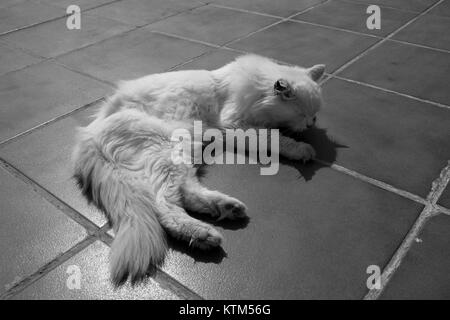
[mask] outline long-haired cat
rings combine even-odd
[[[185,210],[192,211],[218,218],[238,218],[246,216],[246,207],[241,201],[217,191],[210,190],[200,184],[196,173],[197,167],[184,163],[175,164],[170,158],[174,146],[170,136],[175,129],[185,128],[191,131],[193,120],[201,120],[207,127],[224,128],[285,128],[297,132],[304,130],[315,122],[316,114],[321,105],[321,91],[317,82],[324,74],[324,65],[316,65],[310,68],[282,65],[261,56],[245,55],[214,71],[198,70],[180,71],[149,75],[135,80],[122,82],[116,92],[102,107],[91,124],[80,130],[73,156],[75,176],[85,196],[106,214],[115,232],[115,239],[111,247],[110,266],[112,280],[115,285],[123,284],[130,276],[132,283],[143,279],[150,267],[162,264],[167,248],[165,232],[194,246],[205,248],[220,246],[223,236],[210,225],[188,215]],[[279,139],[279,153],[289,159],[308,160],[314,157],[314,149],[309,145],[281,135]]]

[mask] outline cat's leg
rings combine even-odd
[[[194,246],[202,249],[206,249],[219,246],[222,243],[223,239],[222,235],[210,225],[189,216],[184,209],[177,205],[168,203],[166,203],[160,207],[160,212],[158,216],[159,221],[168,234],[177,239],[188,241],[190,246]]]
[[[239,127],[245,130],[251,128],[256,129],[259,134],[258,139],[259,141],[258,146],[249,146],[250,148],[252,147],[261,149],[270,150],[277,145],[278,153],[282,156],[291,160],[301,160],[304,162],[311,160],[315,158],[316,153],[313,147],[309,144],[295,140],[279,133],[278,135],[274,136],[269,128],[259,127],[255,127],[244,124]],[[265,134],[259,131],[259,129],[266,129],[267,137],[262,140],[266,142],[266,145],[261,145],[261,134]]]
[[[314,148],[309,144],[302,142],[297,141],[289,137],[283,135],[279,135],[279,153],[283,156],[291,160],[303,160],[303,162],[309,161],[314,159],[316,154]]]
[[[233,219],[246,217],[247,208],[244,203],[235,198],[232,197],[218,191],[211,190],[201,185],[197,177],[195,176],[186,180],[181,188],[183,200],[183,204],[185,208],[191,211],[206,214],[218,219],[219,220],[226,218]]]

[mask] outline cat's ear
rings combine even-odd
[[[317,64],[319,65],[315,65],[308,69],[307,70],[308,75],[312,78],[311,79],[317,82],[323,75],[325,71],[325,65],[323,64]]]
[[[295,98],[294,90],[293,90],[291,86],[286,80],[282,79],[279,79],[275,82],[274,87],[274,91],[276,95],[280,95],[283,99],[288,100]]]

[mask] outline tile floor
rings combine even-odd
[[[211,0],[94,0],[7,0],[0,3],[0,227],[1,231],[0,298],[7,299],[300,299],[383,299],[450,298],[450,235],[450,166],[450,46],[447,34],[450,23],[450,0]],[[243,52],[259,53],[284,62],[307,66],[317,63],[327,63],[328,77],[322,82],[325,104],[316,128],[303,137],[317,148],[318,161],[304,165],[283,160],[277,176],[261,176],[257,165],[226,165],[209,167],[204,184],[238,197],[248,205],[251,218],[247,223],[223,223],[218,225],[226,239],[222,249],[206,253],[193,250],[173,240],[166,264],[147,283],[134,288],[128,285],[114,291],[108,280],[108,250],[112,237],[104,217],[81,196],[72,179],[69,160],[76,126],[89,124],[89,117],[103,97],[111,93],[117,80],[139,77],[149,73],[183,69],[213,69],[226,63]],[[82,10],[82,30],[66,30],[65,8],[71,4],[79,4]],[[381,30],[367,30],[365,23],[368,4],[379,4],[382,13]],[[381,288],[367,286],[367,267],[377,265],[381,272]],[[80,287],[71,285],[70,278],[74,268],[81,273]]]

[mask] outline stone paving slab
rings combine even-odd
[[[336,79],[332,79],[323,86],[325,105],[318,119],[317,126],[326,130],[327,136],[332,142],[320,138],[319,132],[310,134],[309,140],[314,145],[318,145],[318,157],[329,162],[334,162],[348,168],[385,182],[418,195],[426,197],[434,180],[450,158],[450,150],[447,146],[450,139],[450,111],[443,108],[431,106],[425,103],[356,84]]]
[[[0,229],[2,237],[0,244],[0,250],[2,254],[0,261],[0,295],[17,282],[35,272],[44,264],[49,262],[84,238],[86,234],[83,228],[74,222],[39,196],[27,185],[13,176],[2,168],[0,168],[0,213]]]
[[[72,5],[76,5],[80,7],[81,11],[82,12],[87,9],[91,9],[91,8],[114,2],[115,0],[36,0],[43,3],[52,5],[60,7],[65,9],[69,6]]]
[[[187,0],[154,0],[150,1],[142,0],[123,0],[125,1],[120,1],[96,8],[90,11],[92,14],[109,18],[134,26],[143,26],[143,25],[158,21],[181,12],[203,5],[203,3],[199,1]]]
[[[449,217],[442,214],[429,220],[416,220],[424,207],[432,182],[444,171],[448,158],[450,97],[448,93],[449,55],[446,34],[450,8],[448,1],[428,0],[282,0],[278,1],[222,0],[203,1],[85,0],[4,0],[0,4],[0,132],[1,224],[7,237],[0,246],[7,258],[2,260],[1,295],[18,299],[175,299],[186,286],[205,298],[337,298],[360,299],[366,296],[367,267],[374,264],[383,269],[407,244],[414,223],[421,223],[422,231],[387,285],[381,298],[446,298],[448,290],[447,259],[441,255],[448,247],[447,228]],[[127,285],[116,292],[111,288],[107,263],[108,250],[105,232],[111,233],[102,214],[87,203],[73,182],[70,160],[77,126],[87,125],[100,97],[109,95],[117,81],[174,69],[214,69],[230,61],[243,51],[269,56],[281,61],[306,66],[325,62],[328,73],[343,70],[323,83],[325,105],[319,115],[318,127],[302,136],[316,147],[320,161],[304,165],[283,160],[278,175],[261,177],[258,165],[211,166],[204,180],[206,185],[238,197],[248,205],[251,220],[238,223],[210,221],[225,235],[224,248],[207,253],[188,248],[187,244],[171,239],[169,256],[164,267],[163,288],[152,280],[137,289]],[[80,4],[85,28],[77,33],[69,33],[64,26],[65,7],[70,4]],[[366,13],[361,11],[370,4],[379,4],[382,11],[382,31],[373,32],[365,28]],[[77,265],[83,273],[82,288],[74,291],[67,288],[67,267]],[[437,203],[450,209],[450,189],[448,185]],[[391,39],[374,44],[401,26],[406,26]],[[73,220],[85,226],[91,235],[86,239],[86,230]]]
[[[309,66],[319,63],[327,64],[327,72],[332,72],[341,65],[376,42],[375,38],[330,29],[299,22],[287,21],[274,26],[242,40],[230,45],[230,47],[271,57],[289,63],[305,66]]]
[[[65,11],[58,7],[37,2],[31,1],[27,1],[0,8],[0,34],[12,31],[21,28],[26,27],[65,15]]]
[[[44,57],[54,57],[99,41],[103,40],[131,29],[132,27],[113,20],[95,16],[86,13],[82,15],[81,25],[81,29],[68,30],[66,26],[67,19],[63,18],[47,23],[39,25],[33,28],[25,29],[9,34],[1,39],[12,43],[18,47],[24,48],[37,55]]]
[[[151,33],[148,28],[142,28],[102,42],[92,46],[70,53],[59,58],[57,60],[71,68],[81,71],[101,79],[114,83],[120,80],[132,79],[152,73],[162,72],[189,59],[200,55],[212,49],[207,46],[163,35]]]
[[[9,73],[0,77],[0,140],[4,140],[65,113],[69,112],[103,96],[109,92],[110,88],[102,83],[73,72],[51,62],[46,61],[15,72]]]
[[[448,84],[450,80],[450,67],[448,53],[387,41],[361,58],[340,74],[341,76],[371,84],[384,88],[411,95],[420,98],[448,105],[450,104],[450,92],[448,89]]]
[[[280,0],[276,1],[268,0],[261,0],[257,1],[247,0],[212,0],[210,3],[239,9],[252,11],[264,14],[268,14],[277,16],[286,17],[290,16],[299,12],[310,8],[322,3],[326,0],[307,0],[303,1],[293,0]]]
[[[438,204],[442,205],[448,209],[450,210],[450,186],[446,186],[448,187],[446,188],[441,196],[438,201]]]
[[[448,273],[450,269],[450,256],[448,253],[450,242],[449,232],[450,228],[450,216],[440,215],[431,219],[425,226],[412,247],[408,252],[405,258],[382,295],[381,299],[431,299],[446,300],[450,299],[450,285]]]
[[[129,284],[117,290],[114,289],[109,279],[109,268],[108,263],[109,247],[102,243],[97,241],[49,273],[46,277],[42,278],[25,289],[12,299],[25,299],[70,300],[79,299],[114,300],[118,299],[145,300],[178,300],[177,296],[161,287],[152,280],[140,286],[133,287]],[[80,275],[79,288],[77,280],[72,280],[78,274]]]
[[[448,36],[448,31],[450,28],[450,17],[444,17],[431,14],[426,14],[404,29],[394,36],[393,39],[396,39],[441,49],[450,50],[450,40]]]
[[[76,134],[76,128],[80,126],[86,126],[91,121],[91,117],[98,106],[95,105],[88,109],[51,124],[46,127],[5,146],[0,149],[0,156],[20,170],[43,187],[85,216],[100,227],[106,223],[105,217],[95,208],[89,205],[82,196],[72,176],[71,156]]]
[[[361,299],[366,291],[367,267],[373,264],[382,267],[387,263],[421,210],[422,206],[332,170],[315,165],[310,165],[300,169],[286,165],[281,166],[278,174],[273,176],[261,176],[257,165],[223,165],[211,167],[204,181],[206,185],[212,189],[220,190],[238,198],[248,206],[250,219],[249,224],[226,223],[219,229],[224,235],[223,252],[219,251],[214,254],[193,253],[182,244],[176,245],[163,270],[204,297],[211,299]],[[308,170],[313,178],[306,183],[299,170]]]
[[[398,9],[402,9],[417,12],[421,12],[440,0],[351,0],[349,1],[363,3],[367,5],[367,6],[372,4],[381,6],[392,7]],[[345,1],[347,0],[340,0]]]
[[[294,16],[293,19],[320,24],[333,27],[340,28],[363,33],[381,36],[385,36],[401,26],[414,17],[416,13],[387,8],[382,8],[382,24],[381,29],[368,30],[366,23],[368,15],[366,14],[367,4],[362,4],[350,2],[345,2],[337,0],[333,0],[324,4],[302,14]]]
[[[438,4],[435,8],[431,9],[429,13],[431,14],[444,16],[449,17],[450,17],[450,2],[448,1],[443,1],[442,3]]]
[[[42,60],[42,59],[26,53],[22,50],[13,47],[4,42],[0,42],[0,76],[5,73],[17,70],[36,63]]]
[[[230,41],[246,35],[279,20],[279,19],[226,9],[209,6],[205,6],[180,14],[150,25],[151,29],[197,40],[222,45]]]

